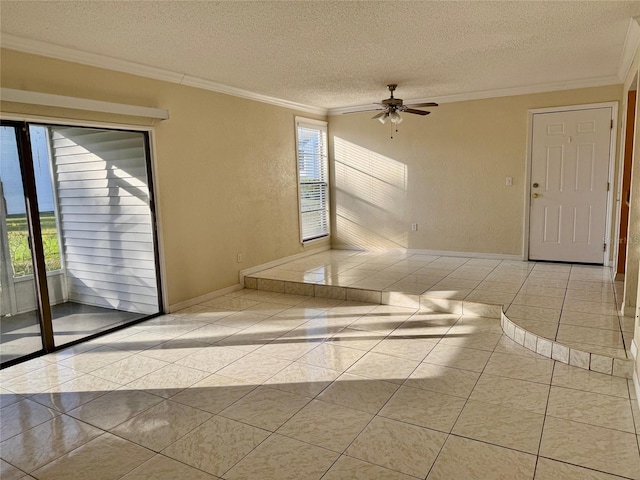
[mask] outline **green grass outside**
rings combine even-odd
[[[12,261],[13,273],[15,278],[34,273],[33,269],[30,251],[28,241],[28,232],[26,219],[26,215],[9,215],[6,220],[10,254]],[[47,271],[61,269],[60,252],[55,216],[53,212],[40,212],[41,226],[46,268]]]

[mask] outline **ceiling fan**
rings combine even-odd
[[[424,116],[430,114],[430,111],[419,110],[415,108],[432,107],[436,107],[439,105],[434,102],[421,103],[404,105],[402,99],[396,98],[393,97],[394,92],[397,87],[397,84],[389,84],[387,86],[390,92],[390,98],[383,100],[379,103],[375,104],[380,106],[376,108],[371,108],[345,113],[356,113],[373,110],[380,110],[382,111],[371,118],[376,119],[385,124],[388,118],[392,123],[397,125],[403,121],[400,113],[409,113]]]

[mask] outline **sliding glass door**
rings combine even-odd
[[[24,174],[20,160],[20,130],[18,126],[2,125],[0,129],[0,316],[0,361],[4,362],[40,351],[43,347],[37,303],[37,292],[34,273],[34,265],[31,246],[29,242],[30,237],[25,186],[23,180]]]
[[[143,132],[36,124],[12,125],[5,123],[3,129],[16,137],[15,162],[32,187],[22,190],[22,202],[32,206],[34,214],[30,217],[19,211],[15,166],[4,153],[5,143],[3,136],[2,168],[4,188],[3,199],[7,206],[3,222],[3,244],[9,245],[8,253],[3,255],[1,332],[2,336],[2,363],[41,349],[48,351],[159,313],[161,308],[154,214],[147,135]],[[17,234],[9,235],[9,228],[17,229],[19,225],[34,231],[22,239],[25,248],[13,248],[17,251],[33,252],[33,258],[22,258],[23,267],[12,266],[12,276],[8,275],[9,260],[16,264],[10,245],[17,244]],[[41,345],[27,347],[27,336],[6,333],[33,330],[35,324],[41,329],[35,334]],[[31,285],[31,304],[27,302],[25,290],[18,292],[17,284]],[[21,128],[28,146],[20,150],[20,135],[15,135]],[[24,346],[11,356],[11,341]],[[6,303],[5,298],[16,298],[14,304]],[[23,303],[16,301],[24,296]]]

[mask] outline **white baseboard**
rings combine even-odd
[[[635,370],[633,376],[633,381],[635,392],[636,397],[636,401],[638,404],[639,409],[640,407],[640,385],[639,374],[637,370]]]
[[[500,254],[490,253],[470,252],[448,251],[426,250],[414,249],[410,249],[406,251],[411,254],[422,255],[434,255],[441,256],[462,257],[486,259],[508,260],[513,261],[523,261],[522,256],[520,255]]]
[[[371,249],[369,250],[362,247],[357,246],[353,245],[333,245],[332,244],[331,249],[338,250],[343,250],[364,251],[378,251],[376,250],[384,251],[381,249]]]
[[[204,295],[187,300],[174,304],[170,305],[168,308],[168,313],[172,313],[204,302],[212,300],[219,297],[233,292],[242,289],[243,287],[240,283],[228,287],[214,291]]]
[[[631,351],[632,357],[634,361],[634,365],[633,382],[635,391],[636,399],[637,404],[640,409],[640,373],[637,366],[638,364],[638,348],[634,338],[631,343]]]
[[[373,248],[369,249],[353,245],[333,245],[332,249],[367,251],[397,253],[405,253],[415,255],[432,255],[439,256],[460,257],[503,260],[520,261],[524,261],[521,255],[498,254],[492,253],[467,252],[455,251],[426,250],[422,249],[388,248],[389,249],[377,248]]]
[[[332,246],[324,245],[319,247],[311,249],[307,251],[278,259],[267,263],[244,269],[239,272],[239,277],[240,285],[244,288],[244,277],[267,269],[276,267],[286,263],[319,253],[321,252],[330,250]]]

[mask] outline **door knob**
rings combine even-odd
[[[533,198],[537,198],[542,196],[542,195],[537,193],[533,193],[532,196]]]

